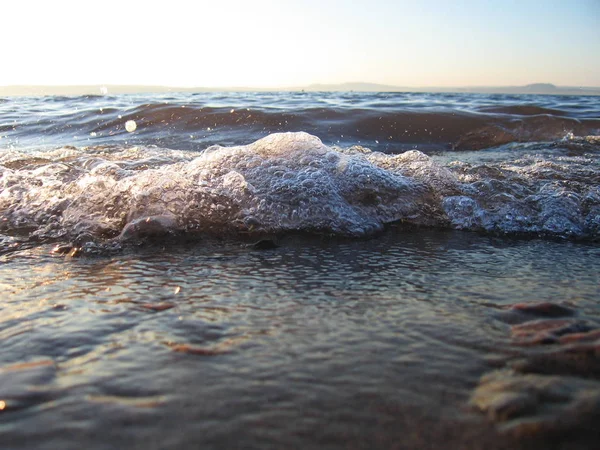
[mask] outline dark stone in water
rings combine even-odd
[[[492,423],[496,423],[501,431],[510,432],[520,437],[550,435],[554,433],[574,432],[578,435],[598,434],[598,422],[600,415],[600,329],[583,320],[568,317],[575,315],[575,310],[562,305],[552,303],[516,304],[500,315],[499,320],[518,324],[511,327],[511,335],[515,344],[527,347],[524,354],[508,363],[504,369],[494,371],[482,377],[470,400],[471,406],[484,413]]]
[[[263,239],[258,241],[251,245],[252,249],[257,250],[267,250],[279,248],[279,246],[274,240],[268,239]]]
[[[579,342],[600,341],[600,329],[595,329],[585,332],[577,332],[570,334],[565,335],[560,337],[559,342],[564,344],[568,343]]]
[[[81,256],[82,252],[82,248],[70,245],[57,245],[57,246],[53,248],[52,252],[53,254],[64,255],[70,257],[76,257]]]
[[[555,344],[560,342],[560,338],[566,335],[577,333],[586,333],[592,331],[594,328],[586,322],[582,320],[570,319],[550,319],[548,320],[536,320],[512,326],[511,329],[511,337],[515,339],[515,343],[519,345]]]
[[[52,253],[57,254],[65,254],[69,253],[72,249],[73,247],[69,245],[58,245],[53,248]]]
[[[511,309],[538,316],[549,317],[560,317],[571,316],[575,314],[574,310],[566,306],[559,304],[548,302],[542,302],[533,304],[523,303],[512,305]]]
[[[523,373],[530,373],[560,375],[570,375],[585,378],[600,379],[600,340],[593,342],[586,342],[560,346],[547,352],[530,356],[522,360],[517,361],[511,365],[517,371]]]
[[[118,238],[121,242],[130,241],[138,241],[150,238],[166,236],[174,232],[177,228],[177,223],[174,217],[166,215],[157,215],[153,216],[143,217],[129,222],[124,228]]]
[[[176,304],[168,302],[161,302],[159,303],[148,303],[140,304],[141,308],[152,311],[157,312],[159,312],[167,310],[176,307]]]
[[[511,370],[498,370],[483,376],[470,399],[470,405],[486,415],[490,421],[497,423],[501,431],[514,434],[519,437],[527,437],[563,433],[570,431],[581,433],[597,433],[597,422],[600,417],[600,384],[593,381],[570,377],[515,373]]]
[[[576,311],[569,307],[561,304],[548,302],[540,302],[538,303],[522,303],[511,305],[507,310],[500,312],[497,316],[498,319],[506,323],[513,324],[517,324],[537,319],[570,317],[575,315]]]

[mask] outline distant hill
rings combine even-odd
[[[536,83],[532,84],[529,84],[525,86],[524,85],[524,89],[531,91],[550,91],[548,92],[556,91],[557,87],[554,85],[550,83]]]
[[[527,94],[550,95],[600,95],[600,87],[580,87],[558,86],[548,83],[536,83],[523,86],[508,86],[442,87],[403,87],[379,84],[367,83],[356,83],[330,84],[313,84],[303,89],[307,91],[346,91],[369,92],[430,92],[453,93],[474,93],[497,94]]]
[[[487,87],[483,86],[471,87],[404,87],[372,83],[355,82],[338,84],[312,84],[308,86],[270,89],[266,88],[238,87],[211,88],[201,87],[181,87],[130,85],[112,85],[40,86],[36,85],[28,86],[0,86],[0,96],[34,96],[57,95],[73,96],[80,95],[103,95],[135,93],[201,92],[256,92],[279,91],[295,91],[322,92],[326,91],[349,92],[426,92],[459,93],[510,94],[572,95],[600,95],[600,87],[580,87],[558,86],[548,83],[536,83],[523,86],[511,86]]]

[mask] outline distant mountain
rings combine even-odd
[[[346,91],[369,92],[429,92],[452,93],[473,93],[496,94],[527,94],[550,95],[600,95],[600,87],[580,87],[558,86],[548,83],[539,83],[529,84],[525,86],[500,86],[446,87],[403,87],[379,84],[367,83],[344,83],[342,84],[313,84],[304,89],[308,91]]]
[[[554,85],[550,83],[536,83],[532,84],[529,84],[525,86],[524,87],[525,90],[534,91],[556,91],[557,87]]]
[[[527,94],[550,95],[600,95],[600,87],[580,87],[556,86],[550,83],[535,83],[524,86],[501,86],[447,87],[403,87],[379,84],[367,83],[356,83],[330,84],[312,84],[303,89],[309,91],[346,91],[369,92],[429,92],[452,93],[473,93],[496,94]]]
[[[338,84],[312,84],[308,86],[270,89],[266,88],[238,87],[211,88],[201,87],[177,87],[133,85],[106,85],[44,86],[0,86],[0,96],[34,96],[57,95],[75,96],[80,95],[103,95],[135,93],[201,92],[255,92],[278,91],[297,91],[322,92],[326,91],[349,92],[426,92],[459,93],[510,94],[572,95],[600,95],[600,87],[580,87],[558,86],[548,83],[535,83],[522,86],[486,87],[482,86],[472,87],[404,87],[382,84],[359,82],[351,82]]]

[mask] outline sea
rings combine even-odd
[[[0,447],[10,449],[586,449],[598,445],[600,412],[600,96],[515,95],[458,93],[260,92],[122,94],[120,95],[0,97]]]

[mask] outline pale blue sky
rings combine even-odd
[[[535,0],[508,1],[301,0],[252,0],[187,1],[173,0],[162,2],[109,0],[84,2],[71,0],[39,1],[22,1],[4,5],[0,38],[3,43],[0,71],[0,85],[21,84],[155,84],[177,86],[232,86],[279,87],[359,81],[407,86],[519,85],[537,82],[576,86],[600,86],[600,0],[541,1]]]

